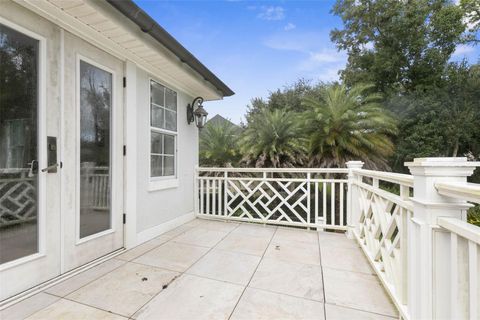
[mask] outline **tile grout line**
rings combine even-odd
[[[326,303],[325,284],[325,279],[323,270],[322,259],[322,254],[321,256],[322,251],[321,248],[320,235],[319,233],[325,231],[318,231],[317,229],[317,240],[319,252],[319,259],[321,271],[322,283],[323,301],[324,319],[327,320],[326,309]]]
[[[274,237],[278,230],[278,227],[276,227],[274,232],[271,237],[257,265],[248,282],[244,288],[234,307],[231,312],[228,318],[228,320],[230,320],[234,313],[244,294],[247,288],[249,288],[250,283],[258,269],[259,265],[261,264],[270,245],[271,244]]]
[[[374,315],[377,315],[385,317],[394,319],[398,319],[398,318],[394,316],[381,313],[377,312],[368,311],[366,310],[353,307],[339,304],[332,303],[328,303],[326,304],[342,308],[353,310],[357,311]]]
[[[174,271],[180,274],[169,284],[170,285],[174,282],[179,278],[185,274],[186,274],[187,269],[188,270],[195,264],[212,250],[219,243],[224,239],[232,232],[240,226],[240,224],[239,224],[234,228],[232,229],[228,232],[212,247],[196,260],[192,264],[190,267],[181,272],[177,271]],[[167,289],[167,288],[161,290],[150,298],[150,299],[138,308],[132,315],[129,319],[135,319],[134,316],[144,307],[165,290]],[[187,230],[187,231],[199,227],[198,225],[192,228]],[[178,236],[180,236],[180,234],[175,237],[167,241],[168,242],[172,240]],[[229,222],[224,222],[227,223],[231,223]]]

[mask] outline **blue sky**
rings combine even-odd
[[[329,31],[336,27],[342,27],[341,20],[329,12],[335,1],[326,0],[315,1],[170,1],[136,0],[134,1],[151,16],[231,88],[237,93],[220,101],[204,103],[210,117],[218,113],[238,124],[243,118],[247,105],[253,97],[267,97],[268,93],[289,84],[301,77],[315,81],[330,81],[338,79],[338,71],[344,67],[347,58],[344,53],[338,52],[329,38]],[[462,47],[457,50],[454,60],[464,57],[474,62],[479,55],[479,48]]]

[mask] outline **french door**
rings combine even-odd
[[[26,290],[123,247],[123,77],[124,67],[123,62],[67,32],[62,32],[60,40],[45,38],[0,17],[0,301]]]
[[[51,136],[50,140],[51,144],[60,133],[59,124],[60,105],[48,99],[46,95],[46,83],[49,78],[46,66],[46,39],[37,34],[0,17],[0,300],[4,299],[56,276],[60,274],[60,220],[60,175],[52,170],[47,171],[47,135]],[[56,66],[52,66],[48,71],[57,72]]]
[[[64,229],[64,246],[62,272],[70,270],[123,247],[123,84],[123,62],[70,34],[65,32],[65,79],[64,142],[63,146],[65,163],[62,171],[65,195],[63,199]]]

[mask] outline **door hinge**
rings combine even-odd
[[[126,88],[126,81],[127,83],[126,77],[123,77],[123,87]]]
[[[123,145],[123,155],[126,156],[126,145]]]
[[[126,224],[126,213],[124,213],[123,216],[123,224]]]

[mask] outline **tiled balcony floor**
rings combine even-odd
[[[196,219],[149,242],[137,247],[0,312],[0,319],[189,319],[390,319],[397,316],[397,312],[358,246],[343,235],[286,228],[201,220]]]

